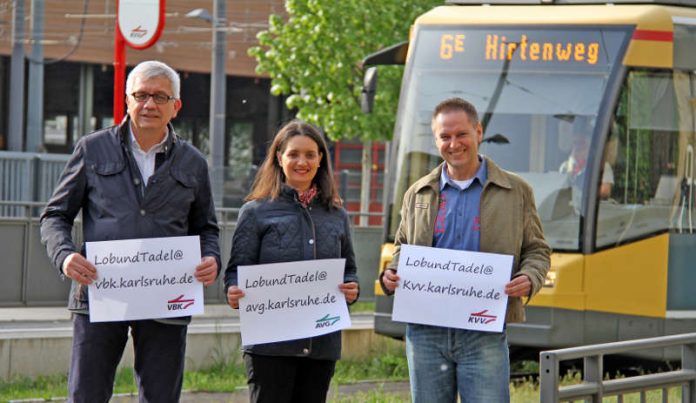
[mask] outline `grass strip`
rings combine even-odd
[[[362,359],[344,360],[338,361],[333,381],[334,385],[358,382],[365,380],[408,380],[407,365],[402,343],[385,339],[381,341]],[[235,351],[223,360],[204,370],[185,371],[183,390],[195,392],[232,392],[246,385],[246,372],[239,351]],[[18,377],[8,381],[0,381],[0,401],[5,401],[35,398],[48,400],[57,397],[66,396],[67,386],[67,374],[51,376],[42,376],[34,378]],[[117,373],[113,393],[136,393],[137,389],[132,368],[122,368]]]

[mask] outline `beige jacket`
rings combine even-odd
[[[532,283],[530,297],[536,294],[541,288],[550,265],[550,248],[545,241],[539,217],[536,210],[532,189],[523,179],[516,175],[503,170],[490,160],[483,158],[487,166],[488,178],[481,195],[480,217],[481,221],[480,242],[480,252],[514,255],[512,276],[527,275]],[[388,268],[395,270],[398,265],[401,243],[432,247],[434,226],[438,210],[440,188],[439,183],[443,163],[431,172],[414,183],[405,194],[401,212],[401,222],[395,236],[395,251],[393,259]],[[520,298],[509,298],[506,319],[508,323],[525,321],[524,307]]]

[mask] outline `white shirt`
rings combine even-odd
[[[132,129],[129,124],[129,129],[131,144],[131,150],[140,171],[144,185],[147,186],[149,178],[153,175],[155,168],[156,154],[163,151],[167,136],[165,135],[162,141],[152,147],[146,152],[142,150],[134,135]]]

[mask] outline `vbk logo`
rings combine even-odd
[[[340,316],[330,317],[328,313],[325,316],[317,320],[316,319],[316,324],[315,328],[320,328],[329,327],[333,325],[340,320]]]
[[[147,29],[143,29],[140,24],[138,27],[131,29],[130,36],[132,38],[140,38],[144,37],[147,33]]]
[[[497,318],[497,316],[487,314],[489,310],[484,310],[479,312],[471,313],[469,317],[468,323],[479,324],[488,324],[495,321]]]
[[[176,310],[181,310],[185,309],[194,304],[194,299],[185,299],[183,294],[176,298],[168,301],[167,308],[169,311]]]

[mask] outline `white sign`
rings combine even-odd
[[[410,245],[401,245],[399,263],[397,271],[400,277],[400,284],[395,293],[392,317],[395,321],[465,329],[495,332],[502,332],[506,314],[507,296],[504,292],[504,285],[510,281],[513,257],[508,255],[444,249]]]
[[[97,270],[97,280],[89,285],[89,309],[91,322],[135,320],[186,316],[204,313],[203,286],[194,276],[195,267],[201,262],[200,241],[198,236],[175,237],[92,242],[86,242],[87,259],[95,265]]]
[[[132,47],[142,49],[150,46],[155,42],[163,27],[164,21],[160,7],[160,0],[120,0],[118,4],[118,23],[123,39]]]
[[[337,331],[352,326],[344,294],[337,288],[343,281],[345,266],[345,259],[322,259],[238,267],[238,285],[246,294],[240,301],[240,318],[242,345],[250,345],[290,340],[317,336]]]

